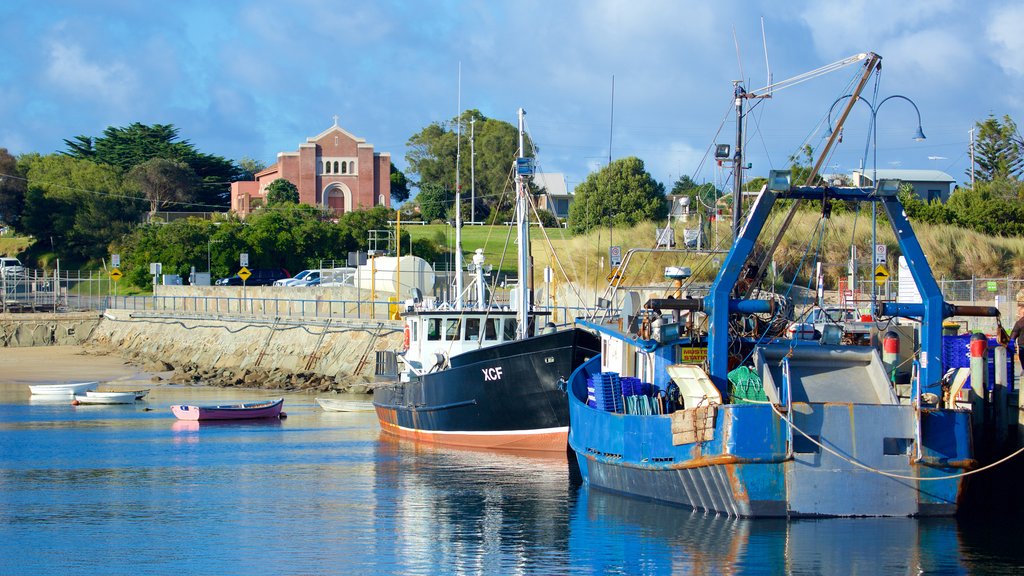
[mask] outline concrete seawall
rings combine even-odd
[[[373,376],[376,351],[400,348],[403,337],[403,325],[401,321],[305,320],[297,318],[204,318],[111,309],[105,313],[103,319],[91,334],[88,344],[100,350],[108,350],[144,363],[163,363],[162,369],[175,369],[174,382],[232,386],[365,392]]]
[[[54,314],[0,314],[0,347],[19,347],[65,345],[80,345],[87,342],[92,332],[101,321],[101,316],[97,311],[88,313]]]

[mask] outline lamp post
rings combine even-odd
[[[208,240],[208,246],[207,271],[211,276],[211,283],[212,281],[211,256],[211,243],[221,243],[223,240],[213,240],[211,236]]]
[[[873,169],[872,184],[877,193],[878,188],[877,169],[877,114],[882,105],[893,99],[905,100],[914,108],[918,122],[917,130],[912,138],[915,141],[924,141],[926,137],[923,132],[921,117],[919,109],[911,99],[905,96],[897,94],[886,97],[874,105],[859,95],[857,99],[867,105],[871,111],[871,121],[869,125],[869,137],[865,145],[865,159],[869,144],[873,149],[872,165]],[[871,248],[872,260],[872,275],[877,267],[877,232],[876,228],[877,218],[877,203],[872,201],[872,244]],[[851,93],[836,99],[830,108],[828,116],[828,130],[826,137],[832,135],[831,115],[838,103],[843,100],[852,97]],[[876,284],[871,283],[871,315],[875,315],[877,307]]]

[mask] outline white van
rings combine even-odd
[[[4,276],[21,276],[24,272],[24,268],[19,259],[12,257],[0,257],[0,273]]]

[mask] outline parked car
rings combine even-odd
[[[289,285],[294,286],[316,286],[320,285],[321,278],[321,274],[319,270],[313,270],[302,278],[296,280]]]
[[[20,276],[24,274],[24,268],[20,260],[14,257],[0,257],[0,274],[10,277],[13,276]]]
[[[315,272],[319,276],[319,270],[303,270],[293,277],[276,280],[273,284],[275,286],[290,286],[300,282],[306,279],[308,275]]]
[[[282,279],[289,278],[289,273],[284,268],[255,268],[250,270],[251,276],[246,280],[245,285],[250,286],[270,286],[276,281]],[[243,285],[241,277],[236,275],[225,278],[218,279],[215,285],[238,286]]]

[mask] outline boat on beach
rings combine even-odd
[[[134,404],[136,400],[136,392],[132,391],[120,392],[90,390],[85,392],[85,394],[75,394],[73,404]]]
[[[208,406],[180,405],[171,406],[172,413],[180,420],[196,421],[213,420],[231,420],[277,418],[282,416],[284,397],[279,399],[244,403]]]
[[[28,385],[32,395],[41,396],[73,396],[77,394],[83,394],[87,391],[94,390],[98,387],[99,382],[95,381],[87,382]]]
[[[942,322],[947,316],[997,316],[997,309],[958,305],[945,302],[897,194],[899,182],[882,182],[870,187],[792,185],[788,171],[772,171],[736,235],[732,246],[704,297],[675,292],[627,307],[615,322],[578,321],[600,334],[602,354],[581,365],[569,379],[570,442],[584,480],[590,487],[736,517],[945,516],[956,514],[966,477],[978,464],[972,443],[972,414],[943,401]],[[887,217],[922,298],[920,304],[880,302],[877,315],[887,324],[901,317],[919,321],[920,347],[907,393],[902,396],[878,352],[878,334],[865,346],[842,337],[843,324],[829,325],[820,341],[786,337],[787,320],[781,316],[778,301],[750,288],[761,279],[754,271],[772,255],[755,249],[776,204],[794,211],[801,201],[821,201],[825,207],[819,226],[824,232],[830,202],[873,204]],[[851,96],[843,120],[881,58],[867,53],[861,85]],[[837,137],[833,134],[820,155],[824,160]]]
[[[482,249],[473,258],[475,301],[463,300],[461,273],[457,273],[456,302],[428,303],[417,293],[404,313],[406,338],[401,352],[392,354],[391,361],[378,363],[377,375],[392,378],[374,389],[373,402],[382,431],[413,440],[454,446],[565,452],[569,425],[568,405],[563,383],[577,366],[598,353],[598,339],[594,334],[574,327],[560,329],[548,321],[549,313],[533,310],[529,252],[527,179],[533,172],[532,160],[524,155],[524,111],[519,109],[519,156],[516,163],[516,230],[518,234],[518,279],[511,306],[492,305],[487,295]],[[456,224],[456,253],[461,261],[460,230]]]
[[[315,400],[325,411],[332,412],[373,412],[374,408],[372,402],[356,401],[317,397]]]

